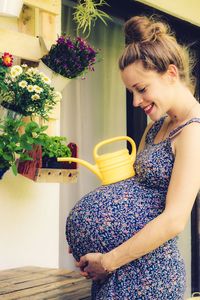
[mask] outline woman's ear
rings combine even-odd
[[[167,72],[166,72],[170,79],[171,80],[173,81],[179,79],[179,73],[178,69],[174,64],[170,64],[168,67]]]

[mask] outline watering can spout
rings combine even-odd
[[[102,180],[102,176],[97,166],[98,165],[93,165],[84,160],[78,158],[70,157],[61,157],[56,159],[58,160],[56,161],[61,162],[75,162],[80,164],[86,167],[91,171],[98,177],[99,177],[100,180]]]

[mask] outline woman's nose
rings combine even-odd
[[[140,105],[142,102],[143,101],[141,95],[137,94],[134,94],[133,97],[133,106],[136,107],[140,106]]]

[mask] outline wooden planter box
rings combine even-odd
[[[51,166],[51,159],[50,159],[44,163],[42,160],[42,150],[40,146],[37,146],[34,150],[29,152],[28,155],[34,159],[31,161],[18,161],[18,172],[19,174],[28,178],[36,182],[47,183],[76,183],[78,174],[77,167],[77,163],[62,162],[58,162],[54,158]],[[71,143],[67,146],[71,149],[72,157],[77,157],[77,147],[75,143]]]

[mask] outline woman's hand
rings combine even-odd
[[[81,257],[79,262],[76,262],[76,266],[80,268],[81,272],[81,275],[87,278],[88,279],[97,280],[101,280],[105,279],[108,275],[109,274],[105,269],[102,264],[103,256],[105,254],[99,253],[90,253],[83,256]]]

